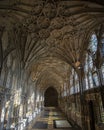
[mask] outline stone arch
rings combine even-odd
[[[57,107],[58,105],[58,94],[57,90],[53,87],[48,87],[45,92],[44,95],[44,106],[49,107]]]

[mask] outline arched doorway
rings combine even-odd
[[[58,94],[57,90],[52,87],[50,87],[45,91],[44,98],[44,106],[49,107],[53,106],[56,107],[58,106]]]

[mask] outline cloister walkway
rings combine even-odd
[[[37,115],[35,119],[31,122],[25,130],[81,130],[78,126],[72,123],[72,121],[68,121],[66,117],[58,108],[52,107],[46,107],[41,113]]]

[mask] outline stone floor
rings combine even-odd
[[[51,107],[47,107],[49,108],[44,108],[44,110],[39,114],[37,116],[35,119],[35,120],[32,121],[30,125],[28,125],[28,127],[24,130],[47,130],[45,129],[50,130],[82,130],[75,125],[71,125],[73,124],[69,121],[67,121],[67,119],[63,113],[57,108]]]

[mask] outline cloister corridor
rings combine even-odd
[[[38,114],[36,118],[26,129],[27,130],[42,130],[40,129],[45,130],[81,130],[81,128],[76,124],[70,120],[69,122],[63,112],[60,111],[59,108],[53,107],[45,107],[43,111],[39,114]]]
[[[0,130],[70,130],[104,130],[104,0],[0,0]]]

